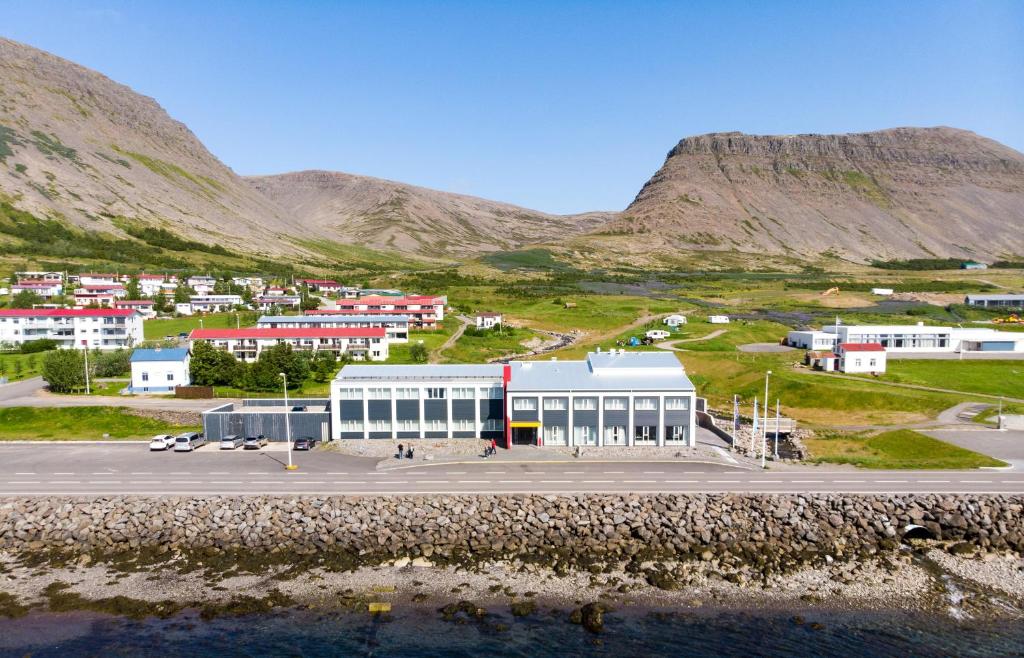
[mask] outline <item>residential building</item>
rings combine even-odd
[[[671,328],[675,328],[683,324],[687,324],[687,320],[686,316],[681,315],[677,314],[673,314],[668,316],[663,319],[663,323]]]
[[[213,293],[216,285],[216,280],[214,277],[205,275],[196,275],[188,278],[187,281],[187,285],[194,290],[197,295],[209,295]]]
[[[875,295],[880,296],[890,296],[894,294],[894,290],[891,288],[872,288],[871,292]]]
[[[276,307],[282,309],[298,309],[301,305],[301,297],[297,296],[283,295],[264,295],[253,299],[253,305],[257,310],[268,311]]]
[[[131,371],[131,384],[129,388],[131,393],[173,393],[176,386],[188,386],[190,382],[190,357],[189,350],[184,348],[158,348],[154,349],[135,349],[130,359]]]
[[[81,288],[75,290],[73,297],[75,306],[79,307],[94,306],[111,308],[116,298],[114,294],[110,292],[91,292]]]
[[[11,294],[15,295],[21,292],[27,291],[35,294],[44,299],[49,299],[59,296],[63,294],[63,287],[60,282],[39,280],[19,280],[11,286]]]
[[[408,343],[410,318],[402,315],[360,315],[326,314],[324,315],[278,316],[261,316],[257,322],[257,327],[264,328],[372,328],[379,327],[384,328],[389,343]]]
[[[288,294],[289,291],[285,288],[281,287],[271,286],[272,287],[267,287],[264,294],[267,296],[280,296]]]
[[[0,309],[0,342],[18,345],[32,340],[49,339],[57,341],[59,347],[67,348],[114,349],[131,347],[144,340],[142,316],[133,310],[125,309],[79,309],[50,308],[46,309]]]
[[[250,362],[258,359],[263,350],[279,344],[289,344],[293,349],[311,351],[328,350],[339,356],[346,353],[354,360],[384,361],[389,357],[388,342],[383,328],[320,328],[316,327],[302,328],[279,328],[257,327],[237,329],[195,329],[190,334],[190,342],[204,341],[215,347],[232,353],[239,360]]]
[[[191,308],[190,313],[184,313],[187,314],[230,311],[243,304],[242,296],[230,294],[213,294],[209,295],[199,295],[191,296],[189,304]]]
[[[164,287],[168,282],[164,275],[148,274],[139,274],[137,277],[141,294],[147,297],[153,297],[165,289]]]
[[[264,278],[257,276],[242,276],[238,277],[232,277],[232,283],[235,285],[248,288],[254,292],[261,292],[264,287]]]
[[[569,446],[695,446],[695,390],[678,359],[668,352],[628,352],[621,351],[589,353],[584,361],[514,361],[509,364],[344,366],[331,385],[331,436],[336,439],[494,438],[507,448],[516,445]]]
[[[438,322],[444,320],[444,307],[447,302],[446,296],[412,296],[394,297],[372,296],[354,300],[346,299],[340,299],[335,302],[337,309],[333,310],[321,310],[309,312],[319,314],[325,313],[340,314],[397,314],[410,316],[412,327],[426,329],[436,328]]]
[[[63,284],[65,276],[63,272],[37,271],[19,271],[14,273],[15,280],[38,281]]]
[[[156,316],[155,305],[154,300],[113,300],[113,308],[136,310],[143,318],[148,319]]]
[[[77,274],[77,277],[70,277],[76,280],[79,286],[98,285],[105,285],[119,283],[119,278],[117,274],[89,273]]]
[[[488,329],[498,325],[502,324],[502,314],[494,312],[482,312],[475,315],[475,325],[477,329]]]
[[[1011,309],[1020,310],[1024,309],[1024,294],[972,294],[965,297],[964,304],[983,308],[1006,309]]]
[[[82,285],[75,289],[75,294],[90,294],[109,295],[115,298],[122,298],[126,296],[126,290],[123,284],[119,283],[113,284],[90,284]]]
[[[317,279],[297,279],[295,285],[305,285],[311,292],[321,292],[326,294],[339,293],[342,287],[339,283],[333,280]]]
[[[837,325],[825,326],[819,331],[792,331],[787,334],[786,344],[795,347],[814,350],[835,350],[838,343],[876,343],[882,345],[889,354],[939,353],[980,351],[991,352],[1015,352],[1024,351],[1024,333],[1002,331],[986,328],[968,328],[941,326],[929,326],[919,323],[915,325]]]
[[[838,359],[838,370],[847,373],[871,373],[878,374],[886,372],[886,348],[877,343],[839,343],[834,356]]]

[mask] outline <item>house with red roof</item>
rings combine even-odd
[[[37,308],[33,309],[0,309],[0,344],[20,345],[33,340],[52,339],[62,348],[84,348],[106,350],[131,347],[143,341],[143,317],[136,311],[129,309],[95,308]]]
[[[256,327],[235,329],[194,329],[190,335],[190,343],[205,342],[216,348],[230,352],[241,361],[251,362],[257,360],[263,350],[279,344],[289,344],[294,350],[313,351],[328,350],[339,356],[346,353],[354,360],[386,361],[389,354],[385,329],[381,327],[318,327],[284,328]]]
[[[845,373],[865,373],[880,374],[886,372],[886,348],[879,343],[839,343],[835,351],[835,355],[838,361],[838,370]]]

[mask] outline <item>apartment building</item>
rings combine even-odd
[[[58,281],[50,281],[39,279],[32,279],[30,280],[19,280],[11,286],[11,294],[16,294],[27,291],[35,294],[44,299],[49,299],[59,296],[63,294],[63,285]]]
[[[347,314],[351,315],[364,314],[380,315],[382,314],[403,315],[410,317],[411,327],[419,329],[434,329],[444,318],[444,307],[447,302],[446,296],[414,296],[392,297],[373,296],[356,299],[340,299],[335,302],[337,308],[332,310],[317,310],[309,314]]]
[[[133,310],[127,309],[0,309],[0,343],[19,345],[25,342],[42,339],[53,339],[63,348],[115,349],[131,347],[144,340],[142,316]]]
[[[190,301],[186,303],[179,303],[175,305],[175,311],[183,315],[192,315],[196,313],[221,312],[230,311],[243,304],[241,296],[232,294],[214,295],[195,295],[190,297]]]
[[[280,344],[289,344],[293,349],[310,351],[329,350],[337,356],[347,353],[354,360],[385,361],[388,357],[388,342],[383,328],[282,328],[257,327],[237,329],[197,329],[190,332],[191,343],[205,342],[216,348],[230,352],[239,360],[250,362],[257,360],[264,349]]]
[[[277,316],[261,316],[257,322],[257,327],[282,328],[362,328],[381,327],[385,329],[387,339],[391,343],[406,343],[409,339],[410,317],[403,315],[356,315],[329,314],[325,315]]]

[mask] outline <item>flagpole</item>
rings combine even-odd
[[[759,414],[758,409],[758,400],[755,395],[754,402],[754,410],[751,434],[750,451],[752,456],[756,456],[755,445],[755,440],[758,433],[758,418]]]
[[[779,458],[778,447],[779,432],[780,422],[780,403],[777,397],[776,412],[776,422],[774,448],[774,457],[776,460]]]

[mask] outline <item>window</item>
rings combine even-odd
[[[363,433],[363,424],[362,420],[356,419],[350,419],[340,421],[341,432],[356,432]]]
[[[474,392],[473,388],[465,387],[453,387],[452,390],[452,399],[474,399]]]
[[[446,420],[440,419],[433,420],[429,420],[425,421],[425,431],[437,432],[440,431],[447,431],[447,424]]]
[[[452,423],[453,427],[451,428],[455,431],[475,431],[475,424],[474,420],[470,419],[453,419]]]
[[[401,432],[419,432],[419,421],[416,419],[397,420],[397,430]]]
[[[143,382],[149,381],[149,374],[148,372],[144,372],[142,373],[141,374],[141,378]]]
[[[503,399],[504,392],[501,386],[493,386],[491,387],[482,387],[479,389],[481,399]]]
[[[439,387],[426,388],[427,395],[427,399],[446,399],[446,389]]]
[[[656,411],[658,408],[658,402],[657,398],[651,397],[639,397],[634,399],[634,409],[638,411],[642,410],[645,411]]]
[[[634,444],[645,445],[654,445],[657,441],[657,426],[638,425],[640,426],[635,426],[634,439]]]
[[[367,398],[371,400],[391,400],[391,389],[380,387],[367,388]]]
[[[515,398],[513,401],[513,411],[537,411],[537,402],[536,398]]]
[[[597,410],[597,398],[575,398],[573,404],[573,408],[578,411],[585,410]]]
[[[359,388],[342,388],[338,390],[340,400],[361,400],[363,397],[363,390]]]
[[[856,367],[860,367],[861,365],[861,360],[860,358],[856,358],[854,361],[854,366]]]
[[[394,390],[395,398],[401,400],[419,400],[419,389],[415,388],[397,388]]]
[[[606,411],[613,410],[627,410],[626,398],[606,398],[604,402],[604,408]]]
[[[688,433],[686,425],[670,425],[665,428],[666,431],[665,440],[666,445],[679,444],[683,444],[687,443]]]
[[[551,445],[556,446],[567,445],[565,428],[563,426],[555,425],[545,425],[543,428],[543,441],[544,445]]]
[[[665,407],[666,411],[682,411],[689,410],[689,398],[683,397],[667,397],[665,400]]]
[[[173,373],[167,373],[166,377],[167,379],[167,381],[174,381],[174,377]]]
[[[614,426],[605,426],[604,431],[604,445],[626,445],[627,443],[626,427],[616,425]]]
[[[388,419],[377,419],[368,421],[369,432],[391,432],[391,421]]]
[[[567,400],[564,398],[544,398],[543,405],[544,410],[567,410]]]
[[[875,367],[877,363],[877,361],[875,358],[871,358],[869,362],[870,367]]]
[[[573,429],[573,444],[578,446],[597,445],[597,432],[595,427],[591,426],[575,426]]]
[[[504,429],[504,424],[502,419],[492,418],[484,420],[482,430],[485,431],[500,431]]]

